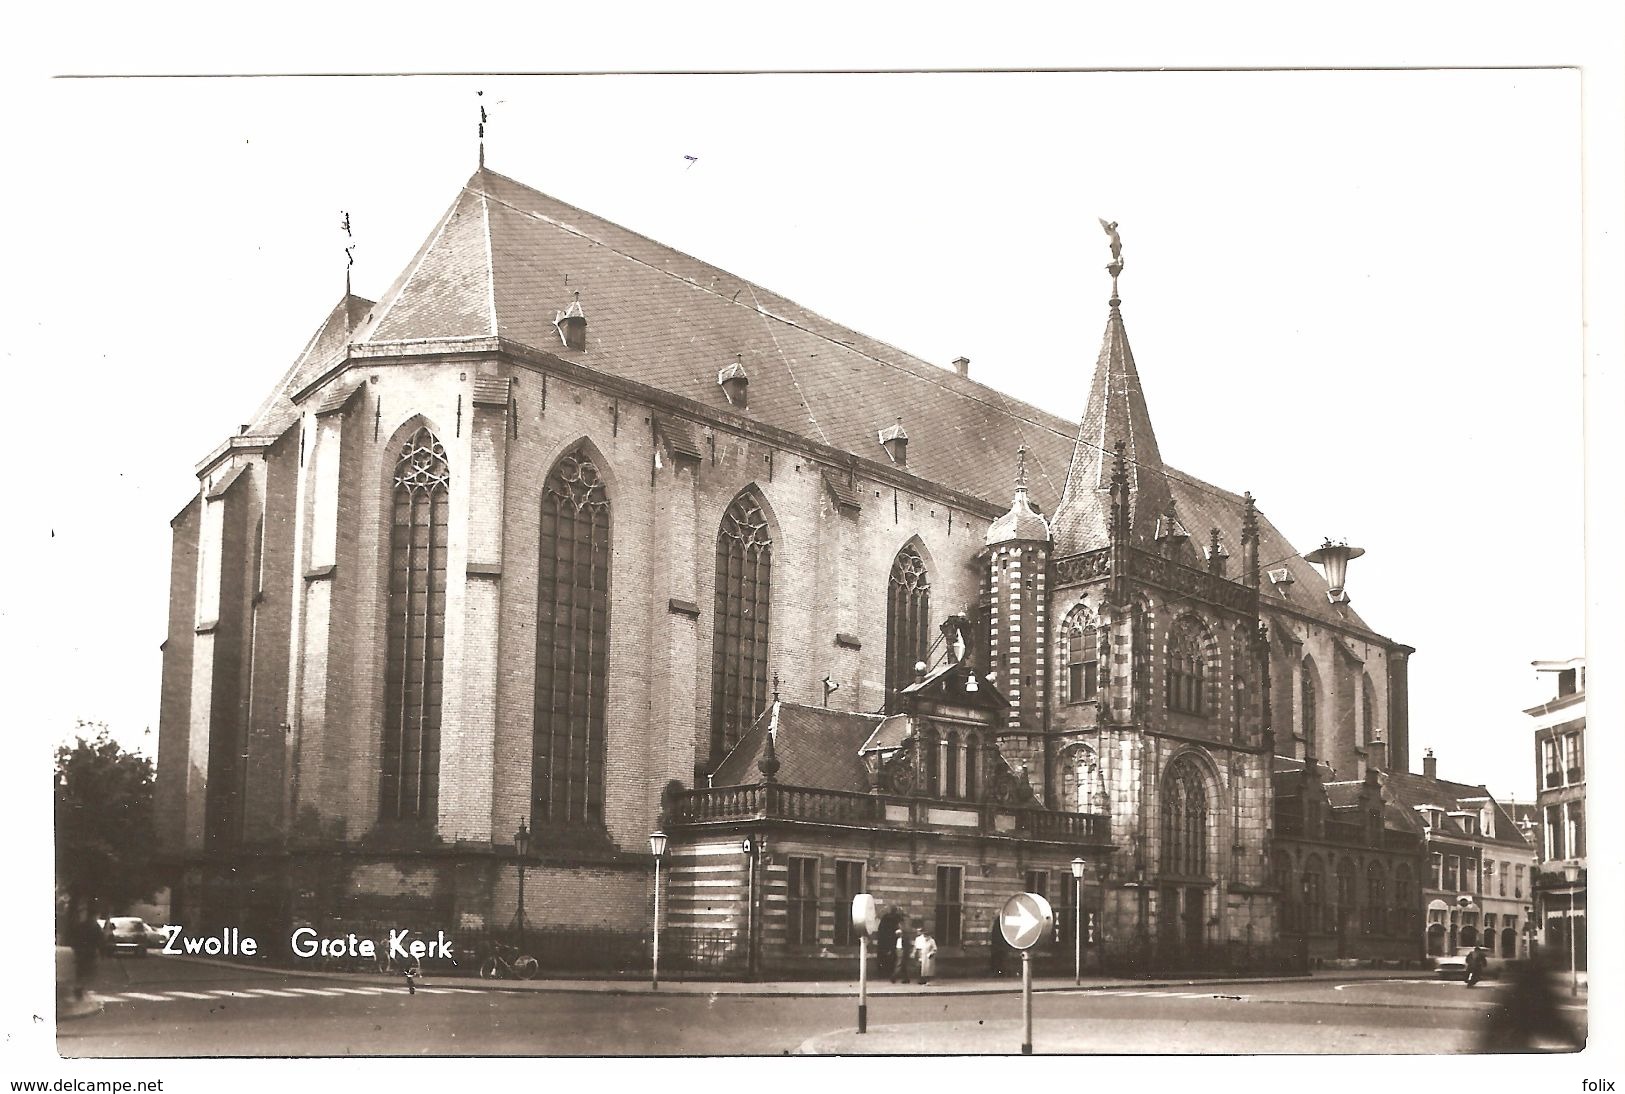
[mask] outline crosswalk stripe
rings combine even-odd
[[[289,990],[300,994],[333,997],[340,995],[341,993],[335,990],[304,988],[290,988]]]
[[[126,992],[118,993],[117,997],[127,999],[142,999],[142,1000],[163,1002],[172,1001],[168,996],[151,994],[138,992]]]
[[[243,989],[254,996],[264,996],[288,998],[299,998],[292,992],[272,989],[256,988]]]
[[[420,987],[415,990],[420,993],[439,994],[444,994],[451,993],[450,989]]]
[[[207,995],[228,998],[248,998],[237,991],[230,990],[210,990]]]
[[[348,994],[352,994],[370,996],[382,993],[388,989],[373,987],[366,988],[344,987],[333,987],[332,991]]]
[[[200,993],[177,990],[172,990],[166,993],[166,994],[172,997],[176,997],[207,1000],[212,998],[212,996]]]

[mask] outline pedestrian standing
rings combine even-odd
[[[909,980],[909,952],[908,942],[901,929],[896,932],[895,943],[893,949],[893,956],[891,980],[894,984],[900,979],[906,984]]]
[[[1475,946],[1466,957],[1466,987],[1474,987],[1482,975],[1487,963],[1487,959],[1482,949]]]
[[[919,982],[923,985],[928,984],[935,970],[937,947],[936,941],[923,926],[918,929],[913,948],[919,972]]]

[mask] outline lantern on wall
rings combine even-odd
[[[1348,562],[1365,554],[1363,549],[1350,546],[1346,540],[1336,543],[1327,538],[1318,549],[1304,556],[1305,561],[1322,567],[1329,587],[1328,598],[1331,603],[1349,603],[1349,598],[1345,590],[1345,584]]]

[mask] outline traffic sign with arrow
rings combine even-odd
[[[1051,906],[1043,896],[1033,893],[1019,893],[1009,898],[1002,908],[999,921],[1002,934],[1006,942],[1014,949],[1027,950],[1048,934],[1053,926],[1053,912]]]

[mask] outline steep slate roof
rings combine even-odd
[[[1110,507],[1111,472],[1115,443],[1123,440],[1130,489],[1134,499],[1132,539],[1143,544],[1153,540],[1156,518],[1167,509],[1171,496],[1167,472],[1161,458],[1142,387],[1127,338],[1118,298],[1113,297],[1088,399],[1075,442],[1062,497],[1053,521],[1057,554],[1068,555],[1107,545],[1107,518]]]
[[[866,769],[859,757],[859,750],[881,721],[880,714],[857,714],[778,701],[764,712],[723,760],[712,777],[713,786],[747,785],[762,781],[756,763],[762,753],[770,726],[776,725],[774,736],[775,753],[780,763],[775,781],[793,786],[868,794],[870,787]]]
[[[262,414],[289,416],[280,399],[320,374],[344,331],[335,318],[371,311],[347,340],[377,344],[426,342],[493,335],[712,406],[727,406],[716,382],[717,370],[739,358],[752,380],[745,416],[861,456],[885,461],[877,433],[900,418],[910,434],[908,472],[1004,508],[1015,448],[1026,444],[1031,499],[1041,512],[1055,512],[1064,489],[1072,491],[1060,547],[1087,543],[1104,526],[1101,494],[1103,453],[1120,436],[1130,443],[1136,535],[1150,536],[1170,496],[1198,544],[1215,525],[1237,564],[1243,507],[1240,496],[1163,466],[1118,306],[1112,306],[1082,427],[822,317],[759,286],[481,167],[471,177],[406,269],[375,306],[354,298],[334,311]],[[1298,612],[1338,625],[1370,630],[1351,609],[1339,612],[1327,603],[1325,581],[1260,514],[1260,560],[1265,568],[1287,566],[1298,581],[1289,604]],[[588,322],[585,351],[564,350],[553,320],[577,290]],[[1265,582],[1264,602],[1279,597]]]
[[[277,436],[298,418],[299,411],[292,401],[292,396],[311,383],[338,362],[348,344],[362,337],[375,302],[347,293],[340,300],[308,342],[286,374],[251,419],[250,433]]]
[[[1417,807],[1437,806],[1445,809],[1477,813],[1482,802],[1490,801],[1495,809],[1495,835],[1469,835],[1453,817],[1445,816],[1441,830],[1441,835],[1466,840],[1477,840],[1527,849],[1529,845],[1520,832],[1511,814],[1495,800],[1485,786],[1457,783],[1413,773],[1391,772],[1387,784],[1397,802],[1414,812]]]

